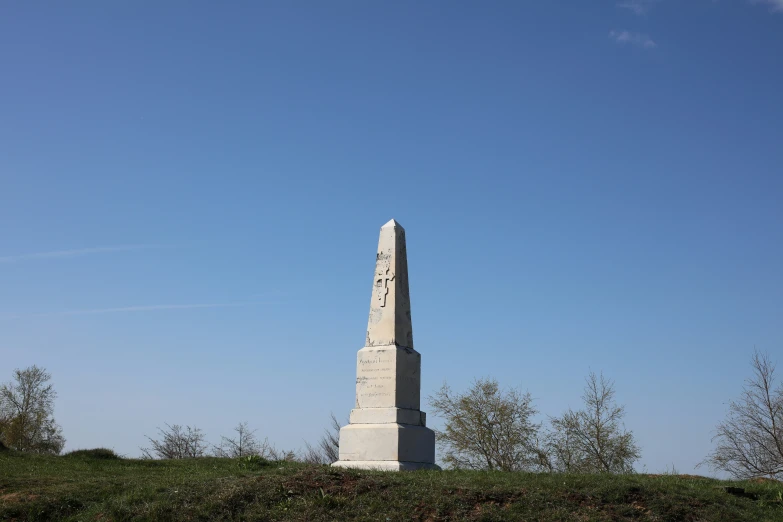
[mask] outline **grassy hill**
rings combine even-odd
[[[434,521],[438,520],[641,521],[783,521],[783,484],[776,482],[728,482],[689,476],[602,476],[484,472],[435,472],[389,473],[343,470],[301,464],[259,461],[253,462],[213,458],[173,461],[149,461],[113,458],[111,452],[83,452],[61,457],[34,456],[5,451],[0,453],[0,520],[327,520]]]

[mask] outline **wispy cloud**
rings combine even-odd
[[[616,3],[616,7],[628,10],[638,16],[643,16],[649,13],[652,8],[662,0],[621,0]],[[752,4],[759,4],[768,6],[770,11],[773,12],[783,13],[783,0],[746,0]]]
[[[112,313],[141,312],[167,310],[188,309],[213,308],[219,308],[247,306],[256,303],[246,302],[239,302],[235,303],[219,303],[197,304],[172,304],[132,306],[109,308],[74,310],[63,311],[55,314],[58,315],[87,315]]]
[[[639,16],[646,15],[659,0],[625,0],[617,3],[617,7],[629,10],[635,14]]]
[[[783,12],[783,0],[749,0],[754,4],[761,4],[768,5],[772,12]]]
[[[29,260],[79,257],[94,254],[107,253],[125,251],[132,251],[157,248],[164,248],[164,245],[138,244],[134,245],[124,245],[108,246],[41,252],[17,255],[5,256],[0,257],[0,263],[10,263]]]
[[[71,316],[122,313],[145,312],[168,310],[198,309],[240,307],[249,306],[263,303],[260,301],[248,301],[246,302],[220,303],[176,304],[167,304],[147,305],[86,309],[66,310],[47,313],[27,314],[7,316],[3,319],[13,319],[37,317]]]
[[[608,36],[617,43],[622,45],[629,44],[641,47],[647,49],[652,49],[658,46],[648,35],[624,30],[622,31],[611,30]]]

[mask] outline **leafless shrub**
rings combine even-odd
[[[775,385],[775,366],[767,354],[762,354],[756,351],[752,358],[753,376],[745,381],[742,393],[738,400],[730,402],[727,418],[716,427],[717,434],[712,438],[718,444],[702,463],[716,470],[724,471],[739,479],[746,479],[760,477],[783,479],[783,384]]]
[[[237,453],[233,456],[237,457],[246,456],[257,456],[270,461],[293,461],[298,460],[296,456],[296,452],[289,450],[283,450],[279,449],[269,442],[267,437],[262,441],[254,440],[255,444],[254,452],[241,455]]]
[[[195,427],[165,424],[166,429],[158,428],[160,436],[160,440],[146,436],[150,443],[151,448],[141,448],[143,458],[176,459],[204,457],[208,448],[203,431]]]
[[[341,424],[332,412],[330,415],[330,423],[328,427],[324,429],[324,432],[316,447],[305,441],[305,448],[298,459],[305,463],[316,464],[330,464],[339,460],[339,435]]]
[[[267,450],[268,444],[266,440],[262,443],[258,441],[255,435],[256,430],[250,430],[247,422],[241,422],[234,429],[237,435],[233,438],[222,436],[220,445],[213,447],[213,454],[218,457],[235,458],[255,455],[264,457],[263,453]]]
[[[292,462],[298,460],[296,452],[292,450],[281,450],[272,445],[269,445],[265,439],[264,444],[267,446],[265,451],[266,455],[261,455],[268,460],[275,461],[281,461]]]

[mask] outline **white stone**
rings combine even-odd
[[[413,348],[406,245],[404,229],[395,221],[391,220],[382,227],[380,232],[368,325],[366,347],[394,345],[400,347]]]
[[[440,470],[440,467],[434,464],[415,462],[391,461],[339,461],[332,464],[332,466],[338,467],[379,471],[410,471],[423,469]]]
[[[417,410],[397,408],[358,408],[351,411],[349,419],[350,424],[370,424],[397,423],[422,426],[426,426],[426,413]]]
[[[435,455],[435,439],[433,431],[425,427],[394,423],[386,424],[350,424],[341,429],[340,436],[339,461],[399,461],[429,463],[433,463]]]
[[[356,408],[376,408],[393,407],[419,410],[420,406],[420,376],[421,358],[420,354],[411,348],[401,348],[394,345],[365,347],[357,353]]]
[[[426,414],[420,411],[421,356],[413,347],[405,231],[395,220],[391,220],[381,228],[379,240],[365,347],[357,355],[356,404],[350,415],[350,424],[340,429],[339,460],[333,466],[387,470],[440,469],[435,464],[435,435],[426,425]]]

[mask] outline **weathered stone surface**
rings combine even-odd
[[[340,434],[339,461],[399,461],[429,463],[433,463],[435,456],[435,440],[433,431],[425,427],[394,423],[386,424],[352,424],[342,428]]]
[[[393,218],[381,228],[376,259],[376,268],[374,273],[372,297],[368,323],[366,347],[376,346],[395,345],[413,349],[413,343],[405,231]]]
[[[416,469],[439,469],[435,464],[435,435],[426,425],[426,414],[420,411],[421,356],[413,347],[405,231],[396,221],[391,220],[381,228],[378,248],[365,347],[357,353],[356,402],[350,416],[350,424],[340,429],[340,460],[332,465],[365,469],[399,470]]]
[[[396,423],[423,426],[426,426],[426,413],[419,410],[396,408],[358,408],[351,411],[349,419],[350,424],[367,424],[390,423]]]
[[[368,347],[359,350],[357,357],[356,408],[380,408],[393,407],[419,410],[420,406],[420,377],[421,357],[419,353],[410,348],[399,348],[394,345],[382,347],[378,346]]]
[[[441,468],[435,464],[416,462],[392,461],[339,461],[332,464],[331,466],[366,470],[383,471],[411,471],[423,469],[440,470]]]

